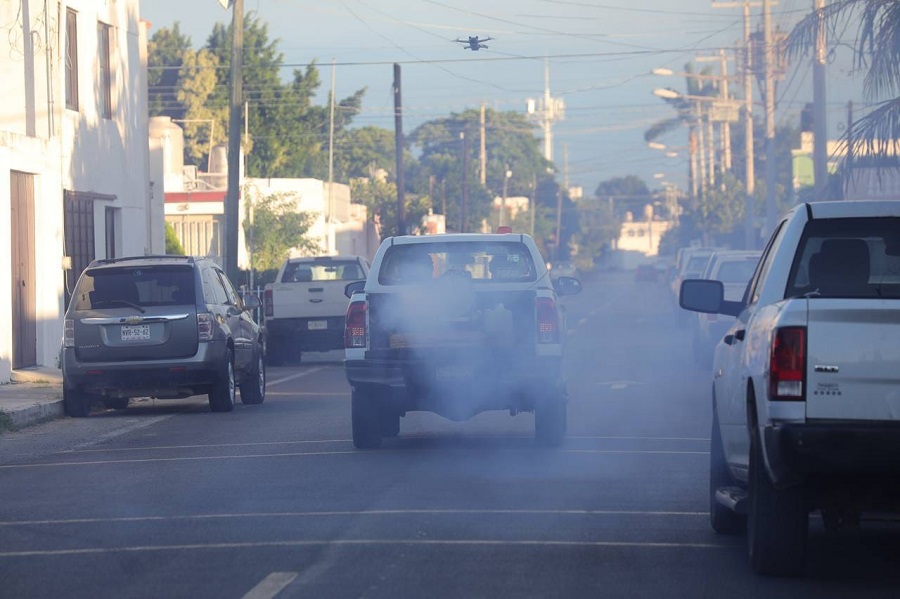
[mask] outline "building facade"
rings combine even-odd
[[[0,21],[11,47],[0,55],[0,78],[6,88],[0,98],[0,251],[0,264],[0,383],[9,381],[12,369],[55,365],[62,334],[62,321],[68,297],[81,271],[92,259],[164,252],[164,235],[161,191],[154,194],[149,165],[146,71],[146,28],[139,18],[139,0],[21,0],[0,3]]]

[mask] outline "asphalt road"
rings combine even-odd
[[[174,402],[139,402],[124,412],[98,412],[86,420],[64,419],[0,437],[0,597],[721,597],[896,597],[900,591],[900,529],[867,523],[857,532],[826,536],[814,516],[806,573],[796,580],[755,577],[747,564],[744,537],[719,537],[709,528],[707,510],[710,374],[692,364],[686,331],[677,327],[665,285],[637,282],[622,272],[586,282],[583,294],[566,299],[570,329],[569,382],[569,434],[561,449],[535,447],[531,414],[488,413],[461,424],[427,414],[410,414],[401,421],[401,435],[376,451],[355,451],[350,440],[349,389],[344,378],[340,352],[309,354],[302,367],[270,369],[267,401],[262,406],[238,406],[232,414],[211,414],[204,397]]]

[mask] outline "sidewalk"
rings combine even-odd
[[[60,417],[64,414],[62,395],[62,371],[52,367],[37,367],[13,371],[10,383],[0,385],[0,433],[7,428],[16,429],[32,425],[45,420]]]

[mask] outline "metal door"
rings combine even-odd
[[[12,319],[12,368],[16,369],[36,365],[36,328],[35,263],[34,175],[12,171],[11,176],[11,235]]]

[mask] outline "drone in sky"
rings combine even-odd
[[[469,49],[467,50],[477,51],[480,49],[486,49],[489,47],[484,42],[494,39],[492,37],[480,38],[477,36],[468,36],[468,39],[463,39],[457,38],[455,42],[464,44],[463,49]]]

